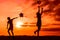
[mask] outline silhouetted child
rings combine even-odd
[[[13,29],[13,20],[19,17],[16,17],[12,19],[9,17],[6,18],[8,19],[7,26],[9,36],[11,36],[10,32],[11,30],[12,36],[14,36]],[[9,29],[8,27],[9,25]]]
[[[41,28],[41,19],[42,11],[40,14],[40,9],[39,7],[37,14],[36,13],[37,17],[37,24],[36,24],[38,28],[34,33],[35,35],[36,33],[37,31],[37,36],[39,36],[39,32]],[[42,9],[43,9],[43,8],[42,7]]]

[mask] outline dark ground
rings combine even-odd
[[[0,40],[60,40],[60,37],[56,36],[38,36],[40,37],[34,36],[13,36],[15,37],[9,36],[11,37],[7,36],[0,36]]]

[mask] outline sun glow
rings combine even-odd
[[[19,21],[16,23],[16,28],[21,28],[23,24],[23,22]]]

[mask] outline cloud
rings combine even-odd
[[[44,28],[43,31],[60,31],[60,28]]]
[[[60,12],[60,0],[41,0],[41,4],[40,4],[40,7],[43,7],[44,8],[45,6],[49,6],[44,10],[44,13],[47,13],[48,12],[50,14],[55,16],[53,16],[55,18],[56,21],[60,21],[60,13],[59,13]],[[38,3],[37,3],[37,0],[33,0],[32,7],[36,6]],[[51,14],[51,13],[54,13],[54,14]],[[48,15],[46,14],[46,15]],[[48,9],[47,8],[48,8]],[[47,10],[46,9],[47,9]],[[54,9],[55,9],[55,10]],[[57,16],[57,17],[56,17]]]

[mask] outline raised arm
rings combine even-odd
[[[43,11],[43,7],[41,13],[42,16]]]

